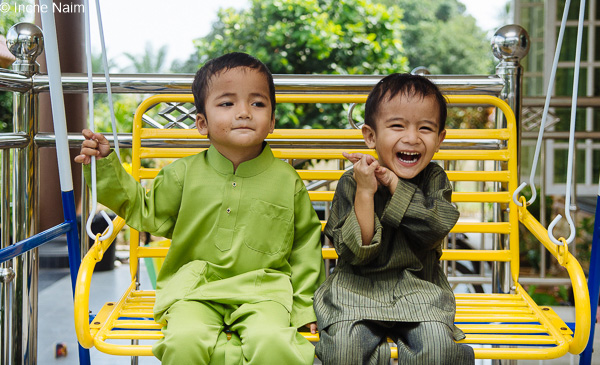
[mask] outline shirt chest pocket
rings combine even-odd
[[[293,211],[289,208],[258,200],[253,200],[248,210],[250,215],[246,221],[249,223],[245,226],[244,238],[244,242],[247,247],[258,252],[269,255],[274,255],[287,250],[290,246],[293,235]]]

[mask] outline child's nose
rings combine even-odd
[[[403,135],[402,140],[404,143],[411,144],[417,144],[419,140],[419,139],[417,131],[411,130],[409,129],[408,131],[407,129]]]
[[[239,119],[251,119],[252,117],[250,110],[247,106],[243,105],[241,105],[239,109],[236,117]]]

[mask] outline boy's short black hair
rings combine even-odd
[[[194,96],[194,100],[196,112],[206,116],[205,108],[205,104],[212,77],[222,72],[239,67],[246,67],[257,70],[266,76],[269,87],[269,93],[272,109],[272,114],[274,113],[276,104],[275,97],[275,88],[272,75],[270,71],[266,65],[256,58],[245,53],[237,52],[232,52],[210,60],[201,67],[196,74],[192,86],[192,92]]]
[[[437,86],[427,78],[422,76],[403,73],[394,73],[385,77],[378,82],[369,94],[365,106],[365,124],[376,130],[376,123],[375,118],[380,106],[382,102],[389,101],[399,94],[406,96],[417,96],[424,98],[428,96],[432,96],[436,99],[439,109],[439,134],[445,129],[445,124],[447,116],[447,109],[446,100]]]

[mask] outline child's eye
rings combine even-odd
[[[251,106],[260,107],[264,107],[267,105],[263,102],[255,102],[251,104],[253,105]]]
[[[226,107],[233,106],[233,103],[231,102],[223,102],[219,104],[219,106]]]
[[[422,129],[421,130],[432,132],[433,130],[433,128],[425,126],[420,128]]]

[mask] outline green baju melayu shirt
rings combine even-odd
[[[320,242],[321,227],[302,180],[290,165],[274,157],[267,144],[258,157],[240,164],[235,172],[232,163],[212,147],[202,153],[180,159],[163,168],[154,180],[152,188],[148,191],[125,172],[114,153],[97,162],[98,200],[124,218],[130,226],[136,229],[172,239],[172,243],[157,280],[157,292],[154,310],[156,321],[160,322],[165,311],[178,300],[200,300],[236,305],[266,301],[277,301],[291,312],[291,326],[298,327],[316,320],[312,304],[314,292],[325,277]],[[89,182],[89,166],[85,176]]]
[[[315,308],[320,329],[340,321],[359,321],[364,320],[406,322],[438,321],[446,324],[453,330],[455,339],[464,338],[464,334],[454,326],[455,302],[453,293],[445,275],[440,266],[441,242],[455,224],[459,216],[457,209],[450,202],[452,188],[443,169],[435,163],[431,163],[412,180],[399,180],[395,193],[391,195],[387,187],[379,187],[374,197],[375,209],[375,232],[371,244],[363,247],[360,228],[354,209],[356,186],[352,171],[346,172],[339,181],[333,202],[331,214],[324,232],[332,241],[339,256],[338,263],[333,272],[315,294]]]

